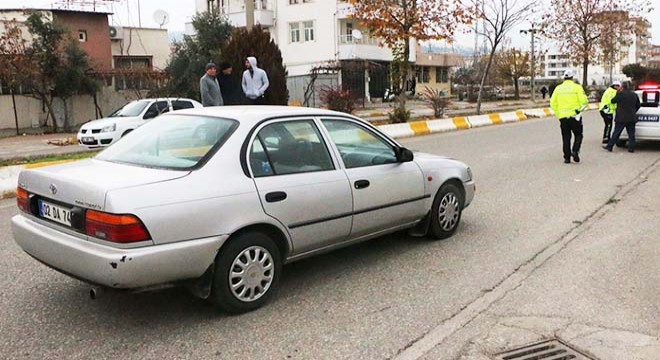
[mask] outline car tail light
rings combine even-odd
[[[18,187],[16,193],[17,205],[19,209],[25,212],[30,213],[29,197],[29,193],[24,189],[20,187]]]
[[[86,234],[100,239],[118,243],[129,243],[150,240],[151,238],[143,223],[135,215],[121,215],[111,214],[87,209],[85,217],[85,230]]]
[[[660,85],[656,84],[648,83],[638,86],[639,90],[658,90],[660,89]]]

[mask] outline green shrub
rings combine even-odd
[[[406,109],[405,105],[405,101],[398,99],[396,102],[397,105],[394,107],[393,111],[388,114],[390,122],[395,123],[405,123],[411,120],[411,112]]]
[[[440,96],[439,92],[427,86],[426,85],[424,89],[420,94],[423,102],[430,108],[434,111],[434,116],[437,118],[444,116],[444,113],[450,102],[449,98],[445,96]]]

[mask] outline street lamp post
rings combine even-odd
[[[540,29],[535,29],[533,23],[530,29],[520,31],[521,34],[531,34],[531,97],[532,101],[535,101],[535,33]]]

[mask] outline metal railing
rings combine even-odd
[[[351,35],[339,35],[338,38],[339,44],[353,44],[372,45],[376,46],[380,45],[380,40],[377,38],[371,37],[363,34],[361,40]]]

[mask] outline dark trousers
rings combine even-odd
[[[615,122],[613,134],[608,143],[607,146],[610,150],[617,143],[622,133],[624,128],[625,128],[628,135],[628,150],[634,150],[636,145],[635,132],[635,122],[623,123]]]
[[[612,129],[613,118],[613,114],[608,114],[602,111],[600,111],[601,117],[603,118],[604,124],[603,142],[608,143],[610,139],[611,136],[610,136]]]
[[[563,151],[564,159],[570,159],[572,153],[579,153],[581,146],[583,138],[583,125],[581,120],[579,121],[572,117],[560,119],[560,126],[562,135],[563,145]],[[571,137],[573,133],[575,140],[571,149]]]
[[[253,99],[247,98],[247,104],[250,105],[264,105],[265,103],[265,98],[266,97],[262,96],[255,99]]]

